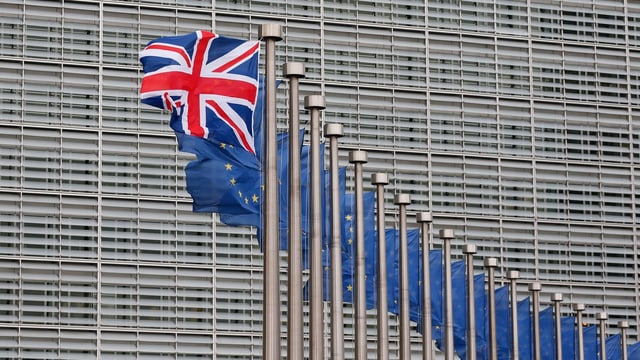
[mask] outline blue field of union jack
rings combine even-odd
[[[217,143],[230,143],[242,147],[252,154],[256,153],[254,135],[253,115],[257,100],[258,82],[259,42],[242,40],[221,36],[208,31],[198,31],[187,35],[164,37],[149,42],[140,54],[144,75],[141,86],[140,96],[143,103],[172,112],[171,127],[177,132],[208,139]]]

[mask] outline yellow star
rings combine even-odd
[[[254,194],[252,197],[252,201],[255,203],[258,203],[259,198],[258,196]]]
[[[245,204],[248,204],[249,203],[249,199],[245,197],[244,200]]]
[[[236,184],[236,180],[235,178],[231,178],[230,181],[231,185],[235,185]]]
[[[265,186],[263,183],[261,186],[261,190],[264,191],[265,187]]]
[[[349,228],[349,232],[352,233],[353,233],[353,228],[351,225]]]
[[[348,284],[350,285],[347,285],[347,290],[348,292],[352,292],[353,288],[352,285]]]
[[[232,170],[232,165],[228,163],[226,164],[225,165],[225,169],[228,171]]]
[[[329,271],[329,267],[327,266],[325,266],[324,269],[325,272],[328,272]]]
[[[353,240],[352,239],[348,239],[347,242],[350,246],[353,242]]]
[[[226,149],[226,144],[225,143],[221,143],[220,146],[222,149]]]
[[[352,216],[349,214],[350,215],[346,215],[345,219],[348,221],[351,221],[352,220]]]
[[[238,194],[241,199],[243,196],[241,191],[238,191]]]

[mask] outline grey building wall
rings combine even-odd
[[[214,215],[192,213],[182,170],[190,158],[177,150],[167,115],[139,104],[139,52],[150,39],[205,29],[238,38],[256,39],[259,23],[282,23],[285,37],[277,46],[278,72],[285,61],[304,61],[308,72],[301,85],[301,95],[324,93],[327,104],[322,121],[344,123],[346,136],[342,140],[341,160],[346,166],[349,149],[369,150],[365,174],[389,171],[387,218],[389,227],[397,221],[391,194],[405,191],[413,196],[409,211],[434,211],[436,228],[455,228],[454,255],[459,258],[462,242],[478,244],[478,272],[484,256],[499,258],[498,278],[513,268],[521,271],[520,299],[526,296],[527,282],[541,280],[545,305],[551,292],[565,293],[564,313],[570,313],[569,303],[585,302],[587,322],[594,323],[593,313],[604,310],[610,314],[610,335],[617,320],[630,320],[632,341],[637,339],[640,308],[637,234],[640,82],[640,6],[630,1],[448,1],[245,1],[241,0],[75,1],[6,0],[0,1],[0,358],[154,358],[260,358],[262,258],[252,229],[228,227],[217,223]],[[279,127],[286,128],[286,83],[278,93]],[[345,346],[352,351],[352,323],[347,315]],[[375,352],[375,327],[371,321],[369,351]],[[286,289],[285,267],[281,268],[282,290]],[[419,350],[420,339],[416,333],[413,345]],[[397,337],[392,337],[391,350],[397,349]],[[398,326],[392,318],[392,334]]]

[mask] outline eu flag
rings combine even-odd
[[[518,330],[518,335],[519,355],[521,360],[530,360],[532,357],[532,323],[530,310],[531,302],[529,297],[517,302]]]

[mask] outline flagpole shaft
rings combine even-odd
[[[320,144],[319,111],[325,107],[324,97],[320,95],[305,96],[305,108],[310,109],[310,195],[311,210],[310,225],[310,321],[310,360],[324,360],[324,333],[322,281],[323,277],[322,256],[322,247],[321,180],[323,171],[320,167]]]
[[[473,256],[476,252],[476,246],[473,244],[465,244],[463,247],[463,253],[466,257],[467,285],[467,317],[466,321],[467,329],[467,356],[468,360],[476,360],[477,356],[476,341],[476,330],[475,325],[476,321],[475,308],[475,290],[474,275]],[[514,359],[518,359],[516,356]]]
[[[400,300],[400,360],[409,360],[411,355],[410,348],[409,299],[408,264],[407,222],[406,207],[410,202],[409,194],[396,194],[394,198],[394,204],[398,205],[399,209],[399,244],[400,278],[400,292],[399,296]]]
[[[367,359],[366,328],[366,294],[364,240],[363,178],[362,171],[362,164],[367,162],[367,152],[358,150],[349,152],[349,162],[354,164],[355,184],[356,234],[356,251],[355,286],[356,290],[355,297],[355,360],[363,360]]]
[[[517,290],[517,286],[516,282],[519,277],[519,271],[514,270],[507,272],[507,277],[510,281],[510,292],[511,312],[512,340],[512,355],[513,359],[519,359],[519,353],[518,334],[519,330],[518,327]]]
[[[628,321],[624,320],[623,321],[619,321],[617,325],[620,330],[621,348],[621,360],[627,360],[628,358],[628,351],[627,346],[626,331],[629,327],[629,325]]]
[[[560,307],[563,297],[561,293],[553,293],[550,300],[553,302],[554,306],[555,335],[556,359],[562,359],[562,337],[561,320]]]
[[[433,215],[429,212],[422,212],[417,215],[417,222],[421,224],[422,246],[422,262],[423,266],[422,279],[422,321],[423,349],[422,360],[432,360],[432,329],[431,306],[430,271],[431,230],[430,226],[433,220]]]
[[[265,189],[264,212],[264,277],[263,284],[264,288],[263,309],[263,360],[275,360],[280,359],[280,300],[279,277],[278,197],[277,178],[276,120],[275,77],[275,42],[281,39],[281,28],[279,24],[262,24],[259,29],[259,37],[265,41],[265,107],[266,111],[264,124],[265,130]]]
[[[584,347],[583,322],[583,312],[585,308],[585,305],[581,303],[573,304],[573,308],[576,313],[576,321],[578,330],[577,348],[578,346],[577,352],[578,360],[584,360]]]
[[[454,237],[454,231],[451,229],[442,229],[439,233],[440,237],[443,241],[443,255],[444,267],[443,271],[444,279],[444,313],[445,319],[444,340],[444,346],[445,360],[454,360],[453,316],[452,285],[450,242]]]
[[[489,328],[489,360],[497,360],[497,344],[496,313],[495,290],[495,268],[497,265],[497,258],[486,258],[484,261],[484,266],[488,268],[488,298]]]
[[[325,124],[325,137],[328,137],[330,142],[330,165],[331,187],[331,318],[331,348],[333,360],[342,360],[344,357],[344,337],[343,314],[343,295],[342,262],[341,221],[339,170],[338,138],[343,136],[343,126],[340,124]]]
[[[301,210],[300,185],[300,149],[299,126],[299,78],[304,77],[304,63],[285,63],[284,74],[289,80],[289,185],[288,194],[289,200],[288,223],[288,311],[287,334],[287,353],[288,359],[301,359],[303,355],[304,338],[303,331],[302,282]]]
[[[538,282],[533,282],[528,285],[528,288],[531,293],[532,307],[532,316],[533,348],[533,360],[541,360],[540,345],[540,321],[539,314],[540,310],[539,297],[539,293],[541,289],[541,284]]]
[[[606,342],[606,321],[608,318],[608,314],[605,312],[596,313],[596,320],[598,321],[599,325],[598,331],[599,335],[600,345],[600,359],[607,359]]]
[[[371,178],[371,183],[376,186],[377,229],[378,251],[377,255],[378,261],[378,267],[377,288],[378,292],[377,315],[378,328],[377,335],[377,360],[387,360],[389,355],[388,312],[388,302],[387,293],[388,289],[387,280],[385,222],[384,189],[384,185],[389,183],[387,173],[374,173]]]

